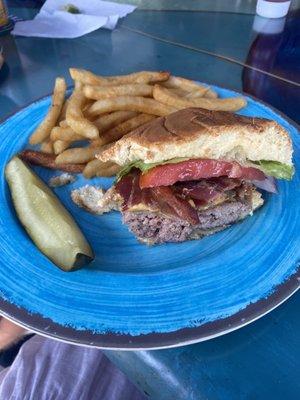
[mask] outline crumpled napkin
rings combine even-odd
[[[124,4],[120,4],[98,0],[47,0],[39,12],[33,20],[17,22],[11,34],[16,35],[34,37],[63,38],[77,38],[100,28],[114,29],[119,19],[134,11],[135,6]],[[64,10],[64,7],[71,4],[80,10],[80,14],[73,14]]]

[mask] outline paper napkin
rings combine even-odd
[[[17,22],[11,34],[16,35],[34,37],[63,38],[77,38],[100,28],[114,29],[119,19],[134,11],[136,7],[131,5],[95,0],[47,0],[39,12],[33,20]],[[64,10],[69,5],[75,6],[79,10],[80,14],[74,14]]]

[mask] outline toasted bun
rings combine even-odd
[[[151,122],[131,132],[115,143],[112,147],[97,156],[103,161],[113,161],[120,165],[125,165],[134,161],[141,160],[147,163],[162,162],[176,157],[195,158],[203,158],[229,160],[235,160],[240,162],[266,160],[270,160],[292,165],[292,145],[288,134],[283,127],[274,121],[260,118],[247,117],[227,112],[205,110],[200,108],[188,108],[173,113],[165,117],[158,118]]]

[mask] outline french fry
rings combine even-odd
[[[97,100],[114,97],[123,96],[152,96],[153,89],[153,85],[141,84],[125,84],[123,85],[106,87],[104,86],[99,86],[87,85],[83,87],[83,92],[86,97],[92,99]]]
[[[104,163],[97,159],[93,159],[87,163],[83,171],[83,174],[85,178],[89,179],[95,176],[96,176],[98,168],[102,166]],[[109,165],[112,163],[108,162]]]
[[[166,81],[162,83],[162,86],[169,88],[179,88],[188,92],[195,91],[199,92],[197,93],[202,93],[202,97],[209,89],[209,87],[199,84],[191,80],[180,77],[173,76],[169,76],[171,77]]]
[[[183,96],[189,99],[192,99],[201,97],[210,98],[217,98],[218,96],[216,92],[210,88],[208,88],[208,89],[203,95],[203,92],[201,91],[195,90],[186,94],[187,95]]]
[[[75,68],[69,68],[69,72],[73,80],[81,82],[82,84],[101,85],[105,80],[105,79],[87,70]]]
[[[84,69],[70,68],[69,71],[71,76],[73,80],[78,81],[84,84],[90,85],[109,86],[113,86],[122,84],[135,83],[151,83],[163,81],[167,80],[171,73],[163,71],[162,72],[148,71],[143,71],[130,74],[126,75],[106,77],[100,76],[93,73]]]
[[[140,97],[121,96],[119,97],[101,100],[96,101],[91,107],[89,111],[91,115],[98,115],[105,112],[110,112],[120,110],[134,111],[149,114],[160,116],[164,116],[176,111],[176,108],[168,105],[164,105],[157,101],[152,99]]]
[[[113,164],[112,166],[107,168],[108,169],[102,169],[98,170],[97,175],[97,176],[108,177],[114,176],[123,168],[117,164]]]
[[[180,88],[168,88],[168,90],[177,95],[181,97],[186,97],[191,93],[193,93]]]
[[[211,88],[207,87],[207,91],[206,89],[205,93],[201,87],[200,90],[187,91],[178,87],[179,88],[173,88],[169,87],[168,90],[177,95],[181,97],[192,98],[206,97],[209,98],[216,98],[218,97],[217,93],[213,90]]]
[[[185,96],[183,93],[182,96],[189,98],[207,97],[208,98],[217,98],[218,96],[216,92],[208,86],[205,86],[195,82],[194,81],[179,77],[171,76],[168,80],[162,83],[163,86],[168,88],[173,90],[172,91],[181,96],[180,92],[176,93],[176,89],[182,90],[188,92]]]
[[[51,140],[47,140],[41,143],[41,149],[40,147],[41,152],[49,154],[53,154],[54,150],[53,149],[53,142]]]
[[[84,137],[91,139],[96,139],[99,135],[98,128],[83,115],[82,109],[85,103],[85,97],[79,88],[75,86],[73,93],[69,100],[68,106],[66,112],[66,119],[68,124],[75,132]]]
[[[54,155],[55,153],[56,155],[60,154],[65,150],[70,147],[71,143],[70,141],[58,140],[57,140],[53,142]]]
[[[170,73],[166,71],[158,71],[160,72],[152,71],[139,71],[141,72],[132,73],[127,75],[113,76],[107,78],[108,82],[111,84],[113,83],[114,85],[118,84],[135,83],[153,83],[158,82],[165,81],[170,77]]]
[[[58,120],[59,123],[65,120],[66,116],[66,112],[68,104],[69,101],[67,100],[66,99],[62,107]]]
[[[63,120],[59,122],[59,126],[64,128],[68,127],[68,124],[66,120]]]
[[[218,98],[218,94],[212,89],[210,87],[206,93],[205,91],[204,97],[209,98]]]
[[[84,164],[56,164],[55,160],[56,156],[53,154],[47,154],[39,151],[29,150],[25,150],[19,153],[19,157],[23,160],[31,164],[41,166],[52,169],[56,169],[72,173],[81,173],[86,165]]]
[[[166,88],[162,87],[159,85],[155,85],[153,93],[154,99],[164,104],[180,109],[191,107],[198,107],[210,110],[227,111],[236,111],[242,108],[246,105],[246,100],[242,97],[228,98],[222,99],[218,98],[214,99],[210,98],[204,98],[188,99],[180,97],[175,94],[171,92]]]
[[[42,122],[31,136],[29,141],[31,145],[37,144],[42,142],[49,137],[52,129],[56,124],[62,109],[63,104],[65,96],[66,88],[66,84],[64,79],[59,77],[60,78],[56,78],[54,89],[51,102],[51,106],[46,116]]]
[[[89,161],[83,171],[83,174],[85,178],[89,179],[95,176],[112,176],[119,172],[121,168],[120,166],[112,162],[103,162],[97,159],[92,159],[94,160]]]
[[[87,99],[86,98],[85,103],[82,110],[84,116],[88,118],[89,114],[88,116],[88,111],[90,107],[94,102],[94,100]]]
[[[86,138],[74,132],[74,130],[70,127],[54,127],[51,132],[50,137],[52,141],[60,140],[65,141],[73,142],[75,141],[86,140]]]
[[[55,160],[56,164],[81,164],[86,163],[95,158],[95,155],[99,153],[99,147],[84,147],[80,148],[71,148],[66,150],[57,156]]]
[[[90,143],[92,147],[98,147],[110,143],[119,139],[126,134],[152,120],[157,117],[147,114],[141,114],[128,120],[109,130],[104,133],[96,140]]]
[[[99,131],[100,134],[116,126],[125,121],[138,115],[138,113],[133,111],[116,111],[106,115],[102,115],[97,119],[93,122],[97,127]]]

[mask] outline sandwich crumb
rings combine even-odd
[[[69,173],[63,173],[61,174],[50,178],[49,182],[48,182],[50,187],[58,187],[66,185],[75,181],[76,179],[77,178],[73,175]]]
[[[116,191],[114,186],[106,191],[102,188],[89,185],[87,185],[77,189],[73,190],[71,193],[71,197],[73,202],[80,207],[81,207],[94,214],[102,215],[103,214],[115,210],[119,211],[120,209],[122,199]]]
[[[264,204],[264,200],[261,193],[256,190],[252,190],[252,209],[253,209],[252,213],[258,208],[262,206]]]

